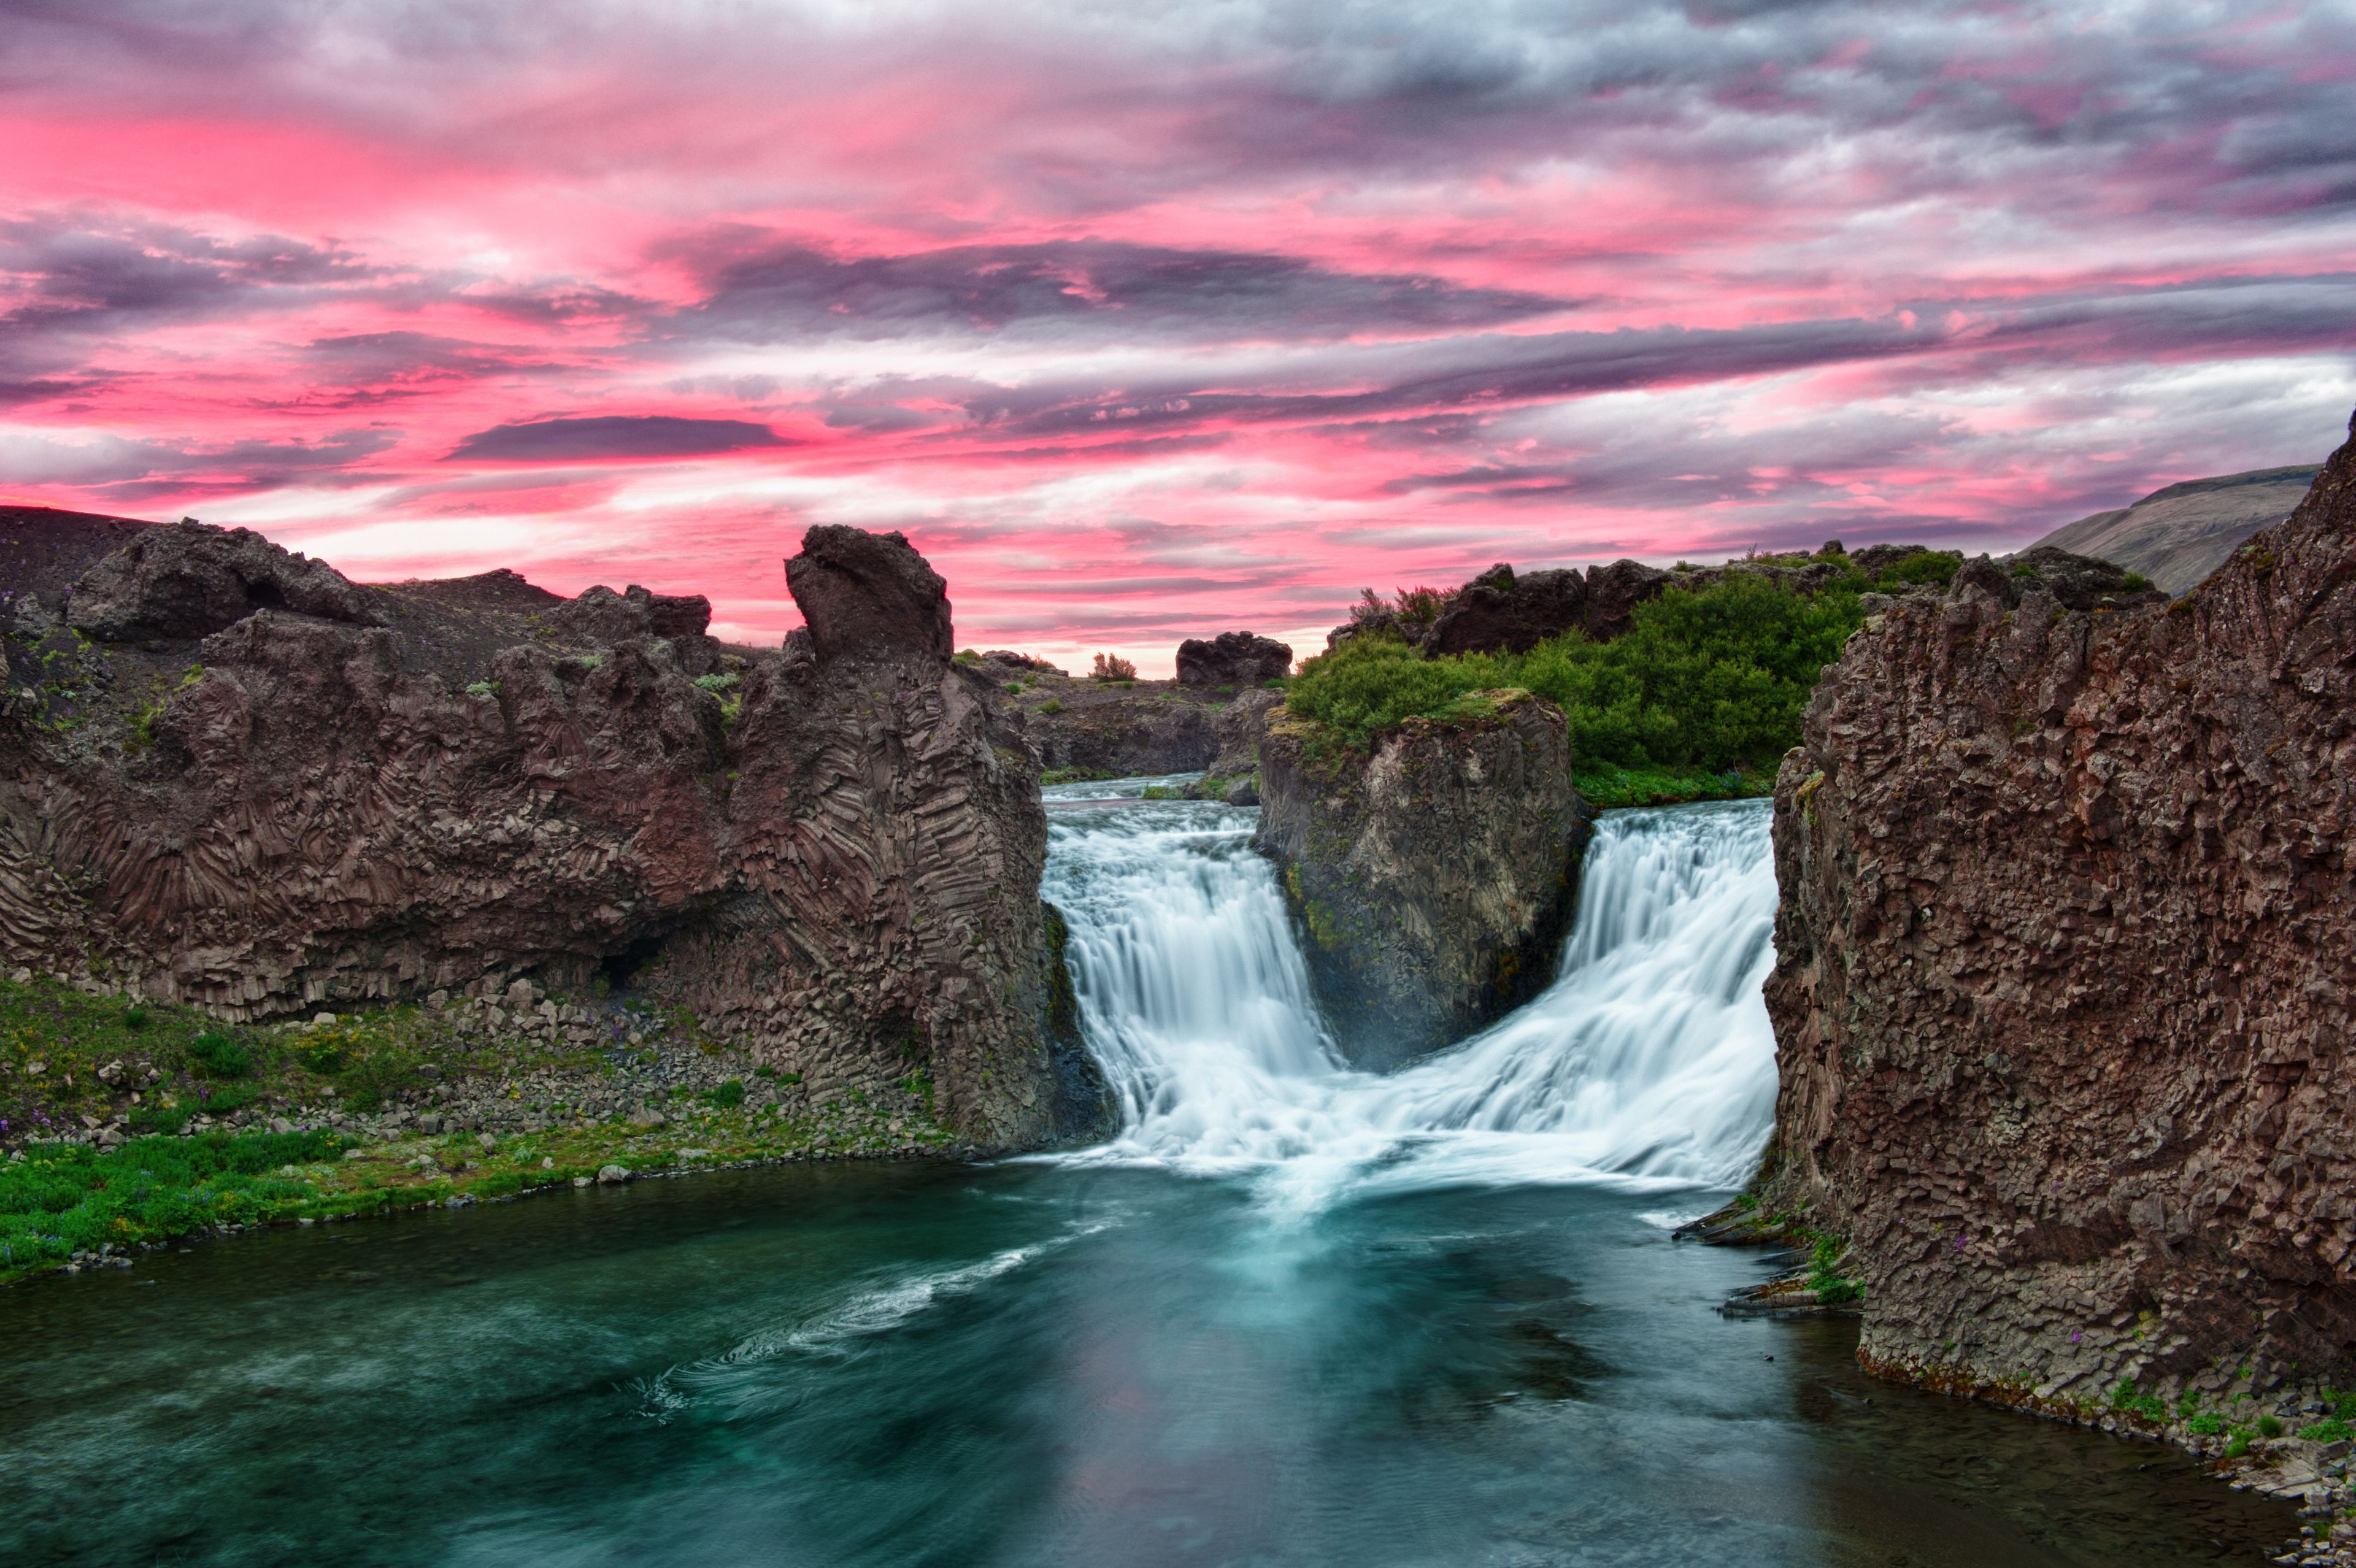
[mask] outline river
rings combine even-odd
[[[1556,986],[1492,1030],[1387,1076],[1353,1072],[1320,1026],[1270,869],[1248,849],[1252,813],[1207,804],[1138,801],[1136,784],[1052,790],[1049,897],[1066,911],[1086,1033],[1123,1100],[1123,1131],[1101,1147],[987,1165],[865,1165],[740,1171],[195,1244],[107,1272],[0,1291],[0,1560],[14,1563],[1049,1565],[1962,1565],[2261,1563],[2292,1531],[2287,1509],[2225,1490],[2178,1455],[1869,1381],[1852,1364],[1853,1324],[1721,1320],[1714,1304],[1762,1273],[1757,1256],[1673,1243],[1670,1228],[1723,1198],[1764,1146],[1774,1091],[1772,1043],[1760,998],[1775,896],[1760,803],[1607,815],[1586,859],[1580,912]]]

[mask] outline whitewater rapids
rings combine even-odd
[[[1731,1187],[1751,1175],[1769,1134],[1776,1087],[1773,1040],[1760,991],[1771,966],[1775,891],[1765,801],[1605,813],[1585,853],[1576,917],[1554,984],[1492,1028],[1387,1075],[1352,1070],[1322,1023],[1271,866],[1250,848],[1256,812],[1205,803],[1135,801],[1143,782],[1052,790],[1046,898],[1065,912],[1084,1033],[1120,1100],[1122,1129],[1113,1141],[1067,1159],[1146,1162],[1210,1174],[1256,1173],[1264,1197],[1281,1206],[1316,1208],[1344,1193],[1455,1184],[1597,1183],[1656,1189]]]

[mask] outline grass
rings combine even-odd
[[[631,1090],[623,1067],[665,1040],[674,1053],[710,1047],[691,1012],[635,1005],[605,1016],[651,1042],[629,1047],[609,1028],[590,1046],[461,1033],[431,1009],[397,1007],[289,1030],[224,1024],[189,1008],[83,993],[39,977],[25,984],[0,980],[0,1131],[23,1157],[0,1163],[0,1282],[53,1267],[77,1252],[145,1244],[197,1231],[498,1196],[585,1176],[616,1162],[637,1172],[680,1168],[691,1148],[712,1162],[765,1161],[949,1146],[954,1140],[926,1109],[897,1108],[853,1091],[822,1105],[755,1104],[746,1078],[732,1077],[702,1093],[648,1092],[669,1118],[662,1129],[634,1128],[623,1111],[591,1116],[573,1107],[576,1095]],[[395,1099],[428,1105],[423,1089],[446,1083],[472,1100],[504,1099],[547,1118],[543,1132],[500,1134],[489,1151],[470,1133],[420,1134],[412,1124],[391,1139],[306,1126],[287,1134],[191,1124],[247,1106],[315,1123],[326,1105],[362,1115]],[[119,1115],[130,1139],[113,1150],[50,1139]],[[801,1075],[762,1066],[749,1075],[765,1088],[798,1085]]]
[[[1674,587],[1634,609],[1631,631],[1609,643],[1594,643],[1576,632],[1545,641],[1526,654],[1494,653],[1431,657],[1390,636],[1361,635],[1305,663],[1288,688],[1287,709],[1357,751],[1410,718],[1471,719],[1478,694],[1519,687],[1545,699],[1565,712],[1583,793],[1591,779],[1608,805],[1763,794],[1783,753],[1798,741],[1801,713],[1824,666],[1837,658],[1842,642],[1862,624],[1859,595],[1951,578],[1961,562],[1957,554],[1931,552],[1905,559],[1874,580],[1850,569],[1811,595],[1787,590],[1762,575],[1737,572],[1698,591]]]

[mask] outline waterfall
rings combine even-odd
[[[1764,801],[1606,813],[1585,852],[1576,919],[1554,984],[1492,1028],[1387,1075],[1350,1069],[1322,1025],[1272,868],[1250,848],[1257,812],[1207,803],[1138,800],[1143,781],[1053,789],[1046,897],[1064,910],[1072,933],[1068,955],[1087,1040],[1121,1100],[1122,1132],[1110,1143],[1075,1158],[1150,1161],[1205,1171],[1261,1171],[1305,1202],[1351,1190],[1458,1182],[1590,1181],[1663,1186],[1730,1186],[1749,1176],[1769,1133],[1776,1083],[1772,1040],[1762,998],[1776,900]]]

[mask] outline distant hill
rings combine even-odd
[[[2181,482],[2156,491],[2127,507],[2098,513],[2064,526],[2036,542],[2104,560],[2144,575],[2170,594],[2180,593],[2201,581],[2252,534],[2284,519],[2305,496],[2319,468],[2314,464],[2265,469]]]

